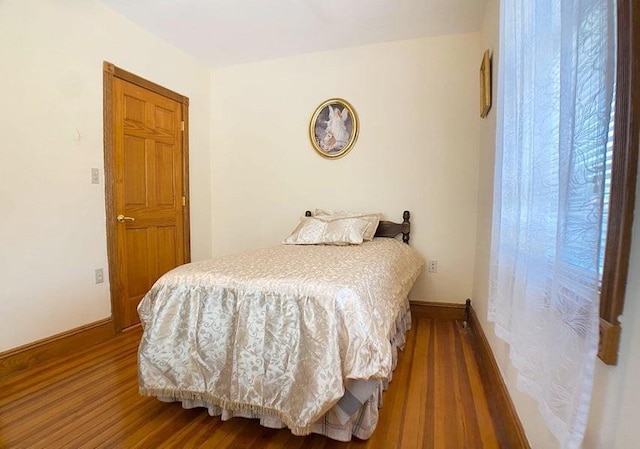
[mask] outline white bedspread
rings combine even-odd
[[[346,379],[388,379],[392,368],[392,346],[390,340],[395,332],[395,319],[401,311],[405,299],[423,265],[423,260],[415,250],[395,239],[378,238],[357,246],[299,246],[285,245],[189,264],[176,268],[159,279],[137,308],[145,331],[139,349],[140,392],[145,395],[203,401],[230,410],[249,410],[279,419],[298,435],[310,434],[312,425],[342,397]]]

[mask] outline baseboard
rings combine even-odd
[[[484,379],[484,387],[490,402],[491,412],[494,416],[494,421],[504,423],[503,434],[506,441],[503,446],[512,449],[530,449],[522,424],[518,416],[506,386],[493,353],[473,307],[470,308],[469,325],[474,335],[473,341],[475,346],[475,351],[478,361],[481,378]]]
[[[111,317],[82,326],[47,338],[0,353],[0,378],[25,370],[31,367],[54,359],[63,357],[88,348],[108,340],[115,336],[114,324]]]
[[[424,317],[443,320],[457,320],[461,321],[465,319],[465,304],[429,302],[410,301],[410,307],[412,314],[418,315]]]

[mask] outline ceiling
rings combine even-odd
[[[105,4],[160,37],[191,54],[211,67],[218,67],[332,49],[428,36],[479,31],[487,0],[100,0]]]

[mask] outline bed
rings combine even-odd
[[[211,416],[257,418],[263,426],[275,428],[288,427],[295,436],[319,433],[340,441],[348,441],[353,437],[368,439],[376,427],[382,392],[390,381],[411,320],[407,296],[424,263],[422,257],[408,245],[410,233],[409,211],[404,211],[402,223],[378,221],[374,238],[357,245],[281,245],[180,266],[161,277],[141,302],[138,309],[144,331],[138,352],[139,390],[142,395],[153,396],[163,401],[180,401],[185,408],[206,407]]]

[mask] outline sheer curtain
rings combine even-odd
[[[510,357],[519,374],[518,386],[536,400],[545,422],[564,448],[580,448],[587,421],[598,342],[599,305],[599,268],[607,139],[612,98],[615,67],[615,5],[613,0],[501,0],[501,15],[496,172],[494,192],[489,319],[495,323],[496,334],[510,344]]]

